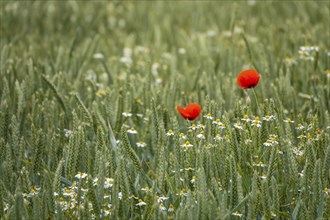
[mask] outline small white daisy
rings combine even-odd
[[[139,199],[139,203],[136,204],[136,206],[141,206],[139,207],[144,206],[147,204],[141,199]]]
[[[134,129],[136,128],[132,127],[126,131],[129,133],[132,134],[137,134],[138,132]]]
[[[121,114],[125,117],[131,117],[132,115],[133,114],[128,112],[124,112]]]
[[[204,117],[210,120],[213,120],[213,118],[211,114],[209,113],[203,116]]]
[[[174,136],[174,134],[173,130],[169,129],[171,130],[167,130],[169,131],[166,133],[166,136]]]
[[[145,142],[141,141],[136,143],[137,147],[143,148],[146,147],[147,144]]]

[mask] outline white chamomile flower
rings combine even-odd
[[[133,114],[128,112],[124,112],[121,114],[125,117],[131,117],[132,115]]]
[[[203,116],[204,117],[210,120],[213,120],[213,118],[211,114],[209,113]]]
[[[283,120],[284,122],[289,123],[294,123],[294,120],[293,122],[290,118],[286,118],[288,119]]]
[[[214,138],[215,141],[222,141],[223,140],[223,136],[222,138],[220,134],[216,134],[216,136]]]
[[[263,120],[266,121],[273,121],[275,117],[272,115],[266,115],[264,118],[263,116]]]
[[[76,178],[81,179],[85,179],[87,176],[87,174],[85,173],[77,172],[79,173],[75,175]]]
[[[299,123],[296,128],[296,130],[300,130],[304,129],[304,126],[303,125]]]
[[[147,144],[145,142],[141,141],[136,143],[137,147],[142,148],[146,147]]]
[[[195,136],[200,139],[205,139],[205,137],[202,131],[201,133],[200,133],[197,135]]]
[[[238,129],[243,130],[243,126],[239,123],[241,122],[238,122],[234,124],[234,127]]]
[[[134,127],[132,127],[126,131],[131,134],[137,134],[138,133],[137,130],[136,131]]]
[[[212,124],[214,124],[220,126],[222,125],[222,123],[218,117],[217,119],[212,122]]]
[[[140,207],[142,206],[145,206],[147,204],[141,199],[139,199],[139,203],[138,203],[135,205]]]
[[[166,211],[167,210],[166,207],[165,208],[163,203],[160,203],[159,207],[161,211]]]
[[[173,130],[169,129],[167,133],[166,132],[166,136],[174,136],[174,134]]]
[[[180,146],[184,147],[184,151],[186,151],[191,147],[193,147],[192,143],[191,145],[189,141],[187,141],[182,145]]]
[[[184,133],[180,133],[180,135],[179,135],[181,139],[185,140],[187,138]]]
[[[247,122],[251,121],[251,120],[248,115],[244,115],[242,119],[241,117],[241,120]]]

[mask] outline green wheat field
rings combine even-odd
[[[0,219],[181,219],[185,220],[210,219],[273,219],[312,220],[330,219],[330,1],[324,1],[171,1],[13,1],[1,0],[0,83]],[[237,83],[238,73],[252,68],[261,75],[256,88],[242,89]],[[177,106],[183,106],[197,102],[203,109],[195,120],[185,120],[177,110]]]

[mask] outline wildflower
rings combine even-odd
[[[330,195],[330,188],[329,190],[326,186],[326,189],[325,187],[323,191],[326,195]]]
[[[204,129],[205,127],[205,125],[200,123],[200,124],[197,125],[197,128]]]
[[[223,140],[223,137],[220,136],[220,134],[216,134],[216,136],[214,138],[215,141],[219,141]]]
[[[269,135],[269,139],[264,143],[262,144],[265,146],[273,146],[278,144],[278,142],[276,140],[277,136],[275,135]]]
[[[111,178],[105,178],[104,187],[105,189],[110,188],[113,186],[113,181],[115,181]]]
[[[237,78],[237,84],[244,89],[252,88],[256,87],[260,78],[260,76],[256,70],[246,70],[240,73],[239,74]]]
[[[329,79],[330,77],[330,69],[326,69],[328,70],[325,70],[325,73]]]
[[[205,137],[202,131],[201,133],[199,133],[196,137],[200,139],[205,139]]]
[[[267,179],[267,175],[266,174],[261,174],[263,175],[259,177],[262,179]]]
[[[209,113],[205,115],[204,116],[204,117],[210,120],[213,120],[213,118],[211,114]]]
[[[174,207],[171,203],[168,210],[168,212],[173,212],[174,211]]]
[[[129,133],[132,134],[137,134],[138,132],[134,129],[136,128],[132,127],[126,131]]]
[[[244,215],[237,211],[231,214],[234,216],[242,217]]]
[[[119,192],[118,195],[118,197],[121,201],[122,197],[122,192]]]
[[[247,122],[251,121],[251,118],[250,120],[248,115],[244,115],[243,118],[241,118],[242,121],[246,121]]]
[[[283,120],[284,122],[289,123],[294,123],[294,121],[293,121],[289,118],[285,119],[287,120]]]
[[[180,135],[179,135],[181,139],[185,140],[186,138],[185,134],[184,133],[180,133]]]
[[[186,104],[185,108],[180,107],[182,106],[177,106],[177,109],[181,115],[184,119],[192,120],[196,119],[199,115],[201,111],[201,106],[199,104],[193,103],[191,103],[187,105]]]
[[[234,124],[234,127],[238,129],[242,130],[243,128],[240,123],[241,122],[238,122]]]
[[[165,208],[163,203],[160,203],[159,207],[161,211],[166,211],[166,206]]]
[[[268,165],[264,164],[261,160],[260,162],[256,164],[252,164],[252,166],[261,167],[265,167]]]
[[[192,130],[196,130],[197,126],[194,124],[192,124],[192,125],[188,127]]]
[[[263,116],[263,120],[266,121],[273,121],[275,117],[272,115],[266,115],[264,118]]]
[[[166,136],[173,136],[174,134],[173,130],[169,129],[171,130],[167,130],[169,131],[166,133]]]
[[[144,148],[147,144],[145,142],[141,141],[136,143],[137,147]]]
[[[191,142],[187,141],[186,140],[185,144],[184,144],[180,146],[184,147],[184,151],[189,150],[187,149],[193,146],[193,145],[189,143]]]
[[[181,55],[186,53],[186,50],[183,48],[179,48],[178,51],[179,55],[180,53]]]
[[[163,195],[164,196],[159,197],[158,199],[158,203],[162,203],[169,198],[167,197]]]
[[[28,197],[29,197],[29,198],[34,196],[38,194],[39,193],[41,188],[39,187],[35,187],[35,186],[31,189],[30,193],[26,196]]]
[[[136,116],[142,118],[143,116],[143,114],[137,113]]]
[[[152,189],[148,187],[144,187],[146,188],[141,188],[142,191],[148,192],[152,192]]]
[[[83,179],[87,177],[87,174],[85,173],[77,172],[79,173],[74,176],[79,179]]]
[[[220,127],[218,128],[222,129],[225,129],[226,128],[226,124],[222,123]]]
[[[72,136],[73,132],[73,131],[66,129],[64,129],[64,136],[68,138],[68,137]]]
[[[179,190],[181,191],[177,194],[175,195],[183,196],[187,196],[188,194],[183,191],[185,190]]]
[[[284,62],[288,65],[296,65],[297,63],[297,61],[292,57],[286,57],[284,60]]]
[[[260,122],[259,117],[256,116],[254,120],[252,122],[251,126],[261,127],[261,120]]]
[[[196,182],[196,176],[193,176],[191,180],[190,181],[192,184]]]
[[[95,59],[100,59],[98,60],[104,59],[104,55],[100,53],[96,53],[94,54],[93,55],[94,60]]]
[[[299,123],[296,128],[296,130],[300,130],[304,129],[304,126],[303,125]]]
[[[119,61],[122,63],[129,65],[132,64],[133,61],[131,57],[121,57]]]
[[[216,120],[211,123],[214,124],[221,126],[222,124],[222,123],[218,117]]]
[[[93,179],[93,186],[97,186],[98,185],[98,181],[99,181],[97,177]]]
[[[133,114],[128,112],[124,112],[121,114],[125,117],[131,117],[132,115]]]
[[[144,206],[147,204],[141,199],[139,199],[139,203],[136,204],[136,206],[141,206],[139,207]]]

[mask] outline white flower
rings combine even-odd
[[[261,167],[266,167],[267,165],[262,163],[262,161],[260,161],[260,162],[256,164],[252,164],[252,166]]]
[[[178,51],[178,53],[182,55],[186,53],[186,52],[185,48],[179,48]]]
[[[72,137],[73,131],[66,129],[64,129],[64,133],[65,137],[70,137],[71,135]]]
[[[200,139],[205,139],[205,137],[203,133],[201,133],[195,136]]]
[[[141,141],[136,143],[137,147],[144,148],[147,144],[145,142]]]
[[[85,173],[77,172],[79,173],[75,175],[76,178],[81,179],[85,179],[87,176],[87,174]]]
[[[138,132],[134,129],[136,128],[132,127],[126,131],[129,133],[132,134],[137,134]]]
[[[212,122],[212,124],[215,124],[221,126],[222,124],[222,123],[218,117],[217,119]]]
[[[180,145],[185,148],[184,151],[189,150],[187,149],[193,146],[193,145],[189,143],[191,142],[187,141],[184,143],[186,144]]]
[[[113,185],[113,179],[111,178],[105,178],[104,187],[104,188],[108,189],[106,188],[111,188]]]
[[[270,115],[265,115],[267,116],[263,117],[263,120],[266,121],[273,121],[275,117],[272,115],[268,116]]]
[[[250,139],[246,139],[245,142],[245,144],[248,144],[254,142]]]
[[[215,141],[219,141],[223,140],[223,137],[220,136],[220,134],[216,134],[216,136],[214,138]]]
[[[146,188],[141,188],[142,191],[148,192],[152,192],[152,189],[148,187],[144,187]]]
[[[118,195],[118,197],[121,201],[122,197],[122,192],[119,192]]]
[[[198,127],[194,124],[192,124],[192,125],[188,127],[192,130],[196,130],[197,128]]]
[[[133,114],[128,112],[124,112],[121,114],[125,117],[131,117],[132,115]]]
[[[169,129],[171,130],[167,130],[169,131],[166,133],[166,136],[174,136],[174,134],[173,130]]]
[[[97,177],[93,179],[93,186],[97,186],[98,184],[98,178]]]
[[[239,122],[238,122],[234,124],[234,127],[238,129],[242,130],[243,128]]]
[[[139,199],[139,203],[136,204],[136,206],[141,206],[139,207],[144,206],[147,204],[141,199]]]
[[[143,116],[143,114],[137,113],[136,116],[142,118]]]
[[[298,124],[296,128],[296,130],[300,130],[304,129],[304,126],[302,124]]]
[[[128,57],[121,57],[119,61],[122,63],[129,65],[132,64],[133,61],[132,58]]]
[[[283,120],[284,122],[289,123],[294,123],[294,120],[293,122],[290,118],[286,118],[288,119]]]
[[[196,175],[195,177],[194,175],[190,181],[191,183],[195,183],[196,179]]]
[[[173,212],[174,210],[174,208],[172,204],[170,204],[168,211],[169,212]]]
[[[204,117],[210,120],[213,120],[213,118],[211,114],[209,113],[203,116]]]
[[[180,135],[180,139],[181,137],[184,141],[186,139],[186,135],[185,137],[184,133],[180,133],[179,137]]]
[[[243,118],[240,119],[243,121],[245,121],[248,122],[252,120],[247,116],[249,115],[244,115]]]
[[[237,211],[231,214],[234,216],[242,217],[244,215]]]
[[[205,127],[205,125],[203,124],[199,124],[198,123],[197,128],[204,129]]]
[[[169,198],[167,197],[163,195],[164,196],[159,197],[158,199],[158,203],[162,203]]]
[[[93,58],[96,59],[104,59],[104,55],[101,53],[95,53],[94,55],[93,53]]]
[[[257,120],[253,120],[251,124],[251,126],[261,127],[261,121]]]
[[[166,206],[165,208],[163,203],[162,202],[159,206],[160,210],[162,211],[166,211]]]

